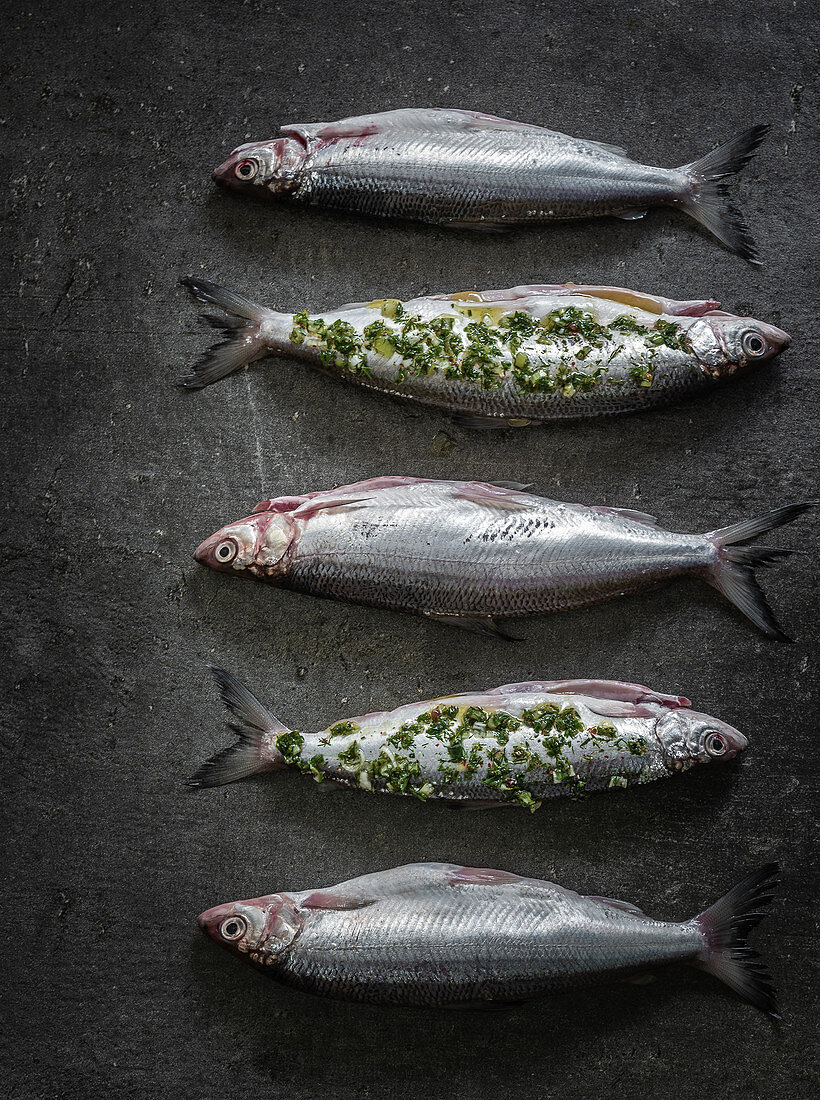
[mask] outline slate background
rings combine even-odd
[[[809,549],[763,579],[794,645],[775,645],[755,633],[715,592],[692,582],[582,612],[527,622],[518,645],[501,645],[431,624],[240,583],[196,567],[190,554],[200,539],[265,496],[315,489],[384,473],[531,481],[547,496],[648,509],[674,530],[708,530],[817,491],[816,51],[810,3],[554,3],[274,4],[173,3],[4,5],[0,126],[5,194],[2,350],[5,501],[2,610],[4,835],[7,1097],[293,1097],[503,1096],[786,1097],[811,1092],[817,897],[812,839],[817,713],[816,518],[805,518],[775,542]],[[788,355],[710,398],[640,417],[519,432],[469,434],[436,412],[404,407],[329,380],[294,362],[272,360],[198,395],[171,386],[207,340],[175,280],[198,271],[282,308],[325,307],[350,299],[556,280],[607,282],[682,297],[717,295],[733,310],[777,322],[796,336]],[[750,868],[774,856],[785,864],[782,896],[756,936],[779,986],[785,1020],[778,1026],[697,971],[667,971],[650,987],[616,986],[497,1014],[391,1011],[326,1002],[287,991],[218,950],[195,930],[195,914],[218,901],[325,884],[404,861],[432,859],[496,866],[635,901],[661,917],[688,918]],[[304,727],[421,697],[533,677],[620,677],[684,693],[752,738],[744,763],[586,802],[483,815],[360,794],[330,795],[296,775],[276,775],[209,792],[186,793],[180,781],[225,741],[222,710],[205,672],[210,660],[236,671],[286,722]],[[208,173],[239,140],[271,136],[278,124],[417,104],[471,107],[621,144],[649,164],[678,165],[756,121],[771,121],[772,135],[738,187],[767,264],[754,269],[728,253],[681,214],[656,211],[639,223],[599,220],[486,239],[263,205],[215,190]],[[455,442],[447,457],[430,450],[442,430]]]

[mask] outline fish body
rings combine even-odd
[[[509,684],[494,689],[409,704],[396,709],[344,719],[319,732],[291,730],[280,723],[240,682],[223,670],[214,669],[217,683],[234,720],[230,726],[240,740],[208,761],[189,783],[196,787],[221,785],[254,773],[290,767],[345,787],[472,805],[519,805],[535,812],[542,800],[646,783],[715,759],[731,759],[748,744],[742,733],[713,717],[692,711],[686,698],[659,694],[640,685],[606,681],[562,681]]]
[[[713,973],[754,1004],[776,1016],[775,997],[766,972],[746,946],[747,931],[758,922],[773,894],[777,866],[773,863],[748,876],[712,907],[685,923],[655,920],[627,901],[580,894],[547,881],[523,878],[505,871],[426,862],[370,874],[324,889],[279,893],[216,906],[200,915],[198,923],[215,941],[286,984],[309,993],[379,1004],[440,1006],[520,1001],[564,990],[634,977],[654,968],[681,962]]]
[[[326,123],[299,123],[282,127],[282,138],[242,144],[212,173],[215,182],[259,196],[361,214],[412,219],[451,227],[499,230],[516,226],[607,215],[631,219],[642,217],[651,206],[680,206],[704,224],[730,248],[755,261],[755,244],[737,212],[727,204],[724,179],[743,168],[768,131],[763,125],[751,128],[699,160],[670,170],[636,163],[620,147],[568,136],[542,127],[470,111],[433,109],[401,109]]]
[[[770,324],[720,311],[716,300],[677,301],[616,287],[544,285],[433,295],[402,302],[392,299],[352,304],[318,314],[276,312],[199,278],[182,280],[198,300],[219,306],[228,315],[222,323],[228,339],[208,350],[182,384],[187,388],[201,388],[267,354],[301,358],[325,372],[364,387],[468,417],[475,426],[502,427],[637,411],[663,405],[710,388],[772,358],[791,343],[788,334]]]
[[[474,482],[454,482],[384,476],[326,492],[263,501],[252,515],[222,528],[199,545],[194,558],[216,570],[252,577],[309,594],[419,614],[483,632],[495,632],[494,618],[511,618],[582,607],[618,595],[636,592],[678,576],[699,576],[718,588],[771,637],[784,638],[752,574],[754,565],[787,555],[788,551],[735,545],[794,518],[810,505],[787,505],[756,519],[706,534],[681,534],[663,530],[652,516],[631,510],[557,502],[515,489]]]

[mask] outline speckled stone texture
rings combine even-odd
[[[503,645],[438,625],[242,583],[195,566],[191,554],[199,539],[264,498],[388,473],[533,482],[546,496],[647,509],[673,530],[707,530],[817,492],[816,56],[811,3],[470,3],[434,4],[86,3],[4,5],[0,126],[5,196],[2,348],[5,508],[2,573],[4,848],[5,1097],[451,1097],[790,1097],[811,1094],[816,906],[812,821],[817,735],[816,516],[771,540],[810,551],[770,570],[762,580],[794,645],[767,642],[715,593],[695,582],[520,626],[523,642]],[[795,344],[782,359],[706,399],[641,417],[494,434],[459,430],[444,415],[371,396],[290,361],[270,360],[197,395],[172,388],[207,338],[175,281],[199,273],[283,308],[325,308],[346,300],[560,280],[613,283],[685,298],[711,295],[791,331]],[[499,867],[634,901],[661,917],[688,918],[749,869],[776,856],[785,864],[782,894],[754,940],[771,964],[786,1021],[778,1026],[697,971],[669,971],[647,986],[620,985],[495,1013],[392,1011],[325,1002],[289,992],[217,949],[196,930],[195,914],[220,901],[324,884],[400,862],[431,859]],[[753,742],[739,767],[712,767],[665,784],[526,812],[464,813],[395,798],[328,792],[294,773],[263,777],[224,789],[189,794],[181,781],[225,741],[222,710],[205,669],[214,660],[242,676],[287,724],[307,726],[425,696],[534,677],[618,677],[681,693],[745,731]],[[216,191],[209,172],[240,140],[272,136],[279,124],[413,105],[472,107],[623,145],[646,163],[678,165],[759,120],[773,131],[737,189],[767,262],[755,269],[728,253],[680,213],[655,211],[640,223],[600,220],[487,238],[275,207]]]

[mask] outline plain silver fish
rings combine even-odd
[[[215,941],[287,985],[315,994],[381,1004],[439,1006],[521,1001],[562,990],[633,978],[664,965],[685,963],[715,975],[752,1004],[777,1017],[775,997],[768,974],[746,943],[749,930],[757,924],[774,895],[778,865],[769,864],[748,876],[712,906],[690,920],[681,923],[655,920],[627,901],[579,894],[546,881],[525,878],[503,871],[424,862],[370,874],[325,889],[278,893],[217,906],[199,915],[198,923]]]
[[[588,680],[515,683],[488,690],[411,703],[388,712],[376,712],[337,721],[319,733],[286,728],[233,675],[215,667],[214,674],[223,699],[233,717],[230,727],[240,740],[205,763],[188,784],[195,787],[219,786],[255,773],[292,768],[344,787],[471,805],[518,805],[534,812],[544,799],[643,784],[716,759],[730,760],[749,743],[741,732],[713,717],[693,711],[687,698],[660,694],[639,684]]]
[[[787,504],[763,515],[705,534],[680,534],[663,530],[652,516],[632,510],[556,502],[517,489],[474,482],[439,481],[402,477],[381,477],[325,492],[262,501],[250,516],[222,527],[197,547],[195,559],[216,570],[257,579],[307,593],[423,615],[484,633],[498,633],[493,618],[512,618],[585,606],[615,596],[639,591],[678,576],[698,576],[721,591],[768,636],[787,641],[754,577],[754,567],[789,555],[792,551],[757,545],[738,545],[798,517],[811,503]]]
[[[790,344],[789,335],[771,324],[721,311],[717,300],[677,301],[612,286],[542,285],[421,297],[404,302],[392,298],[351,304],[310,316],[309,312],[285,313],[263,307],[233,292],[195,277],[181,280],[199,301],[219,306],[228,317],[205,316],[206,322],[224,329],[227,339],[209,349],[181,384],[187,388],[202,388],[266,355],[304,358],[319,369],[363,387],[447,410],[474,426],[501,427],[636,411],[665,404],[710,388],[772,358]]]
[[[409,218],[447,226],[498,230],[524,224],[612,215],[630,220],[642,217],[650,206],[679,206],[701,223],[731,249],[753,262],[758,262],[754,242],[739,214],[728,200],[725,180],[745,166],[769,128],[758,125],[736,136],[697,161],[671,169],[646,166],[631,160],[623,148],[567,136],[541,127],[470,111],[434,108],[397,110],[328,122],[283,125],[279,139],[241,144],[213,173],[215,182],[256,195],[370,215]]]

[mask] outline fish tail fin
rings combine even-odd
[[[811,501],[782,506],[764,514],[705,535],[718,547],[719,556],[708,578],[709,582],[726,596],[738,609],[767,635],[779,641],[791,641],[780,628],[754,574],[754,569],[790,555],[793,551],[758,545],[736,545],[792,521],[816,503]]]
[[[681,200],[686,211],[730,249],[751,263],[760,264],[760,260],[751,233],[740,212],[729,197],[727,178],[739,172],[750,160],[754,152],[764,139],[769,129],[768,125],[758,125],[736,135],[700,159],[684,166],[680,169],[690,177],[691,185]]]
[[[222,329],[225,339],[209,348],[196,363],[189,374],[179,381],[180,388],[200,389],[244,367],[265,354],[266,346],[262,331],[262,323],[275,315],[275,311],[259,305],[239,294],[202,279],[188,277],[180,279],[180,284],[186,288],[197,301],[214,305],[228,314],[224,320],[207,313],[203,319],[213,327]]]
[[[759,960],[760,956],[747,945],[748,934],[760,921],[773,898],[778,881],[779,865],[772,861],[748,875],[714,904],[694,918],[691,923],[697,925],[704,937],[704,947],[695,965],[718,978],[749,1002],[778,1019],[776,997],[767,968]]]
[[[229,728],[239,737],[236,743],[222,750],[203,764],[186,784],[194,789],[223,785],[254,774],[284,768],[287,762],[276,746],[276,737],[289,730],[272,715],[240,681],[222,668],[212,667],[212,672],[224,704],[238,721],[229,723]]]

